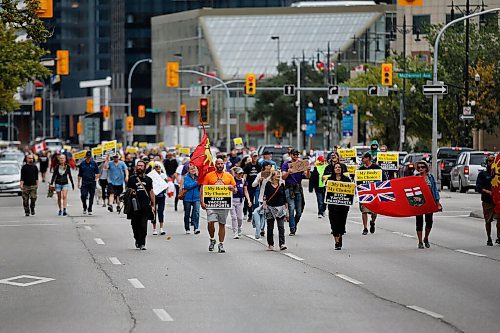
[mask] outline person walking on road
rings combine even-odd
[[[198,169],[193,165],[189,165],[189,169],[188,173],[184,177],[183,188],[185,191],[183,202],[184,210],[184,226],[186,234],[191,234],[190,227],[192,224],[194,228],[194,234],[200,234],[199,225],[200,203],[200,189],[198,183]]]
[[[39,162],[39,171],[41,175],[42,181],[43,182],[47,181],[46,180],[46,175],[49,165],[49,157],[47,151],[44,151],[40,152],[38,160]]]
[[[371,216],[370,225],[370,232],[371,234],[375,233],[375,223],[377,215],[360,203],[359,207],[362,214],[363,229],[362,234],[367,236],[368,232],[367,224],[368,226],[368,214],[372,215]],[[362,165],[357,169],[362,170],[382,170],[380,166],[372,162],[372,156],[370,152],[366,152],[362,157]],[[382,172],[382,180],[386,180],[386,176],[384,172]]]
[[[267,236],[268,250],[274,250],[274,237],[273,233],[274,229],[274,221],[276,221],[278,232],[279,244],[280,250],[286,250],[287,248],[285,244],[285,229],[284,225],[289,213],[287,200],[285,191],[285,187],[281,179],[281,171],[273,171],[270,181],[266,183],[264,191],[264,201],[263,205],[266,213],[267,225]]]
[[[326,206],[324,202],[325,194],[325,183],[323,179],[324,174],[327,167],[324,156],[319,156],[312,172],[311,171],[310,183],[311,183],[316,195],[318,210],[318,218],[322,218],[325,217]]]
[[[92,155],[90,151],[87,151],[85,159],[81,162],[79,166],[78,181],[78,187],[81,193],[81,199],[83,207],[83,214],[92,215],[92,210],[93,202],[95,194],[96,187],[96,183],[99,177],[99,169],[97,163],[92,159]],[[88,207],[87,204],[87,196],[88,198]]]
[[[235,176],[236,190],[233,194],[232,203],[231,215],[233,236],[234,239],[239,239],[242,235],[243,211],[245,200],[250,208],[252,204],[248,191],[248,185],[247,181],[243,178],[244,172],[242,168],[236,167],[234,170]]]
[[[164,228],[164,215],[166,196],[165,197],[166,189],[155,196],[155,209],[159,224],[160,228],[160,235],[165,235],[166,233],[163,228]],[[162,163],[158,161],[154,161],[154,171],[158,173],[161,177],[167,184],[167,175],[163,172],[162,167]],[[153,231],[152,235],[159,235],[156,227],[156,218],[152,219]]]
[[[329,214],[329,218],[331,229],[335,242],[335,250],[341,250],[342,246],[342,237],[346,230],[346,222],[348,214],[350,207],[344,205],[328,204]],[[351,182],[350,178],[344,175],[342,166],[340,162],[336,162],[333,166],[333,172],[328,179],[332,181]]]
[[[253,152],[251,158],[250,162],[247,163],[243,168],[245,175],[244,174],[245,179],[249,185],[248,190],[249,195],[253,205],[248,207],[248,222],[252,222],[252,215],[254,207],[258,207],[258,187],[251,186],[261,170],[261,166],[257,162],[258,156],[258,152]]]
[[[102,207],[106,207],[106,202],[110,203],[109,202],[109,198],[108,181],[108,169],[103,168],[108,161],[109,163],[109,156],[105,156],[105,161],[100,164],[99,167],[99,185],[101,189],[101,194],[103,202]]]
[[[300,221],[305,204],[302,183],[302,179],[310,177],[310,171],[309,167],[306,171],[301,172],[297,172],[290,167],[291,164],[300,160],[300,152],[296,150],[291,151],[292,157],[292,161],[283,163],[281,170],[283,179],[285,180],[286,194],[289,212],[289,220],[290,236],[295,236],[297,226]]]
[[[139,206],[137,211],[132,210],[128,211],[127,218],[131,220],[131,224],[135,240],[135,247],[141,250],[146,250],[146,241],[148,220],[154,216],[155,212],[155,195],[152,189],[153,187],[151,178],[145,175],[146,163],[140,159],[135,166],[135,174],[130,177],[127,182],[127,187],[135,191],[135,197]]]
[[[23,165],[21,169],[20,186],[22,193],[23,206],[25,212],[25,216],[35,215],[35,204],[37,199],[38,179],[38,169],[34,163],[34,158],[31,154],[26,156],[26,164]]]
[[[72,190],[74,190],[74,184],[70,168],[66,161],[66,156],[63,154],[58,154],[58,165],[54,168],[50,186],[54,187],[57,194],[57,202],[59,210],[58,215],[61,216],[67,216],[67,197],[70,186],[69,184],[71,183]]]
[[[418,240],[418,249],[424,249],[424,243],[426,248],[430,248],[429,237],[433,223],[433,213],[428,213],[430,214],[425,214],[425,236],[422,240],[423,225],[424,221],[424,215],[420,215],[416,216],[416,229]],[[440,203],[439,204],[440,197],[435,179],[433,175],[429,173],[429,165],[424,161],[422,160],[416,163],[416,170],[424,179],[429,188],[438,207],[438,211],[442,211],[442,207]]]
[[[476,191],[481,194],[481,198],[487,238],[487,246],[493,246],[493,242],[491,237],[492,225],[493,220],[496,219],[496,223],[497,237],[495,243],[500,245],[500,215],[494,213],[495,206],[492,195],[492,185],[491,183],[493,178],[491,168],[495,160],[495,155],[489,155],[486,160],[486,170],[480,172],[477,178],[476,185]]]
[[[109,193],[108,210],[113,213],[113,208],[112,204],[116,201],[116,208],[118,213],[120,213],[120,203],[119,198],[123,190],[123,184],[128,182],[129,177],[129,173],[126,164],[122,161],[120,161],[117,153],[112,158],[112,162],[105,162],[105,167],[108,171],[108,187]]]
[[[264,199],[264,192],[266,183],[270,180],[272,173],[273,164],[268,161],[263,161],[261,172],[258,173],[251,185],[251,186],[255,188],[257,201],[252,213],[253,221],[253,226],[256,230],[255,231],[255,238],[259,240],[260,236],[265,236],[265,231],[266,222],[264,208],[263,210],[262,206]]]
[[[224,170],[226,166],[222,158],[218,158],[215,164],[216,170],[212,171],[205,175],[202,186],[200,188],[200,199],[201,207],[208,212],[207,213],[208,230],[210,238],[209,252],[213,251],[216,243],[215,236],[215,223],[218,222],[218,234],[219,238],[218,251],[220,253],[226,253],[223,244],[225,237],[225,226],[229,210],[230,209],[207,209],[203,199],[203,186],[210,185],[227,185],[230,191],[235,192],[236,190],[236,184],[232,175]]]

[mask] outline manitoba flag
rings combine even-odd
[[[439,210],[430,190],[422,176],[412,176],[384,181],[361,184],[357,186],[359,202],[373,212],[382,215],[396,217],[407,217],[436,212]]]

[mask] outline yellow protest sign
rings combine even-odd
[[[227,185],[203,185],[203,201],[205,204],[207,209],[230,209],[232,205],[232,192]]]
[[[383,170],[397,171],[399,168],[399,153],[397,152],[378,152],[377,157],[378,164],[380,165]]]
[[[185,148],[179,148],[179,153],[182,154],[189,155],[190,153],[190,148],[189,148],[183,147]]]
[[[147,142],[141,142],[137,145],[141,148],[146,148],[148,144]]]
[[[241,149],[245,146],[243,144],[243,139],[240,137],[236,137],[238,138],[234,138],[233,141],[236,149]]]
[[[116,147],[117,149],[121,149],[123,147],[122,143],[117,143]]]
[[[325,204],[346,205],[351,205],[353,204],[356,185],[350,182],[332,181],[328,181],[326,185]]]
[[[164,142],[162,141],[163,142],[158,142],[158,147],[163,148],[164,146]]]
[[[349,149],[347,148],[343,148],[337,150],[338,153],[341,158],[346,159],[356,158],[357,154],[356,148]]]
[[[138,146],[138,142],[133,142],[133,146],[136,147]]]
[[[103,156],[108,155],[112,156],[116,154],[117,145],[117,141],[115,140],[111,141],[109,141],[103,142],[102,147],[102,154]]]
[[[175,146],[175,149],[180,149],[182,146],[178,144],[178,145]]]
[[[64,145],[63,148],[65,151],[71,151],[72,147],[69,145]]]
[[[355,176],[356,178],[356,182],[366,182],[381,181],[382,179],[382,170],[380,169],[373,169],[369,170],[356,170]]]
[[[102,156],[103,154],[103,148],[101,147],[96,147],[91,149],[93,158],[94,157],[98,156]]]
[[[80,159],[84,159],[86,156],[86,152],[88,151],[84,150],[73,154],[74,159],[76,160]]]
[[[348,164],[350,165],[346,165],[347,169],[349,174],[354,175],[357,169],[357,165],[353,164],[355,165]]]
[[[138,149],[137,147],[129,147],[131,146],[127,147],[126,152],[129,153],[137,153]]]

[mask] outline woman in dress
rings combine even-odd
[[[350,207],[348,206],[333,204],[328,204],[329,214],[329,218],[331,229],[335,242],[335,250],[341,250],[342,246],[342,236],[345,232],[346,222],[348,213]],[[344,171],[340,162],[333,163],[333,172],[328,179],[332,181],[351,182],[350,178],[344,175]]]
[[[72,188],[74,191],[74,184],[70,168],[66,161],[66,157],[63,153],[58,156],[58,165],[54,168],[50,186],[54,187],[57,194],[57,202],[59,210],[58,215],[67,216],[67,194],[70,187],[69,183],[71,183]]]

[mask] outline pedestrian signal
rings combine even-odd
[[[102,108],[103,116],[104,119],[109,119],[110,117],[110,107],[106,105],[105,104]]]
[[[138,117],[140,118],[144,118],[146,113],[146,109],[145,105],[139,105],[138,108]]]
[[[37,111],[42,111],[43,107],[43,101],[41,97],[35,97],[34,102],[34,110]]]
[[[169,87],[178,87],[179,85],[179,63],[177,62],[167,62],[166,77],[166,86]]]
[[[393,67],[392,63],[383,63],[381,67],[381,84],[384,86],[392,86],[393,76]]]
[[[134,125],[134,120],[133,116],[128,116],[126,119],[126,130],[130,132],[133,131]]]
[[[245,94],[248,95],[255,95],[256,93],[256,78],[254,74],[250,73],[246,75],[245,90]]]
[[[203,97],[199,99],[200,118],[200,122],[205,123],[209,123],[209,100],[207,97]]]
[[[57,50],[56,52],[57,64],[56,69],[56,73],[59,75],[69,75],[69,51],[67,50]]]

